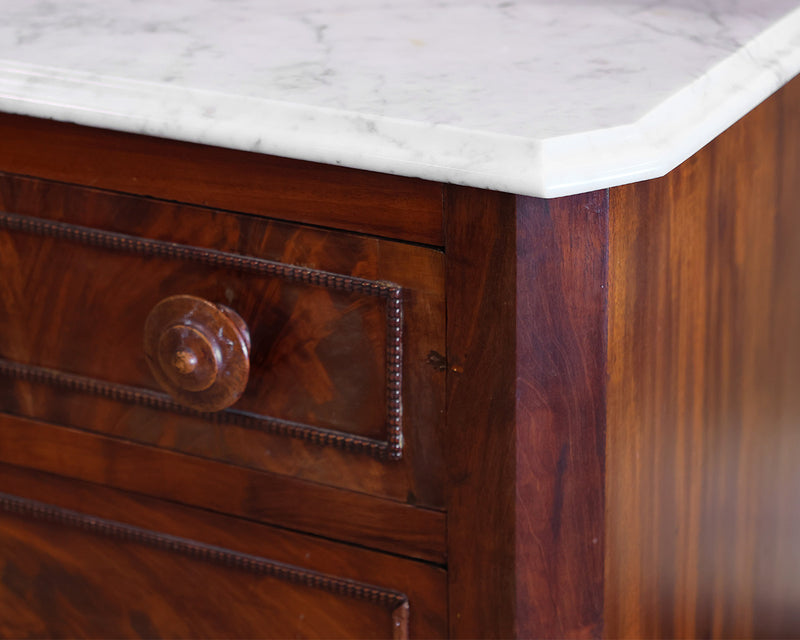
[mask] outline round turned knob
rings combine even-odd
[[[218,411],[232,405],[242,394],[246,386],[249,373],[249,359],[250,341],[248,328],[240,316],[228,307],[215,304],[198,297],[187,295],[178,295],[164,299],[156,305],[147,317],[144,334],[144,349],[151,371],[162,388],[181,404],[200,411]]]

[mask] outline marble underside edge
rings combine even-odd
[[[663,176],[778,89],[800,71],[800,9],[796,9],[631,125],[572,134],[540,140],[344,111],[98,75],[0,60],[0,107],[2,111],[193,142],[535,196],[558,197]]]

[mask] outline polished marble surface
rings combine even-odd
[[[800,72],[800,4],[799,0],[530,1],[525,2],[312,0],[273,2],[257,0],[200,0],[168,2],[149,0],[84,0],[64,1],[3,0],[0,27],[0,110],[191,141],[532,195],[559,196],[650,178],[666,173]]]

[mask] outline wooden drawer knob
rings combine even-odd
[[[156,305],[147,317],[144,333],[144,347],[147,360],[154,376],[163,389],[182,405],[201,411],[219,411],[235,403],[243,393],[248,380],[250,340],[248,328],[242,318],[230,308],[190,295],[176,295],[163,300]]]

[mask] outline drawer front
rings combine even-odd
[[[25,496],[0,492],[0,634],[4,637],[117,637],[376,638],[443,637],[445,621],[443,598],[434,591],[444,585],[442,570],[270,529],[182,510],[153,501],[138,501],[123,494],[53,479],[20,480],[18,472],[0,468],[0,482],[17,487]],[[68,491],[67,503],[85,499],[79,510],[51,503]],[[48,503],[30,498],[48,490]],[[123,519],[103,517],[108,511]]]
[[[232,214],[20,178],[3,177],[0,192],[0,270],[3,280],[0,302],[0,402],[3,410],[197,455],[437,507],[443,503],[439,441],[443,401],[443,373],[434,354],[444,353],[442,257],[438,251],[386,241],[311,229]],[[214,360],[211,386],[205,378],[191,390],[189,400],[168,385],[158,371],[159,345],[171,353],[185,353],[164,337],[180,331],[212,340],[216,354],[230,342],[230,317],[241,318],[248,343],[238,361]],[[201,402],[235,366],[241,378],[240,396],[228,407],[213,412]],[[161,311],[175,300],[191,299],[203,309],[225,309],[227,329],[193,309]]]

